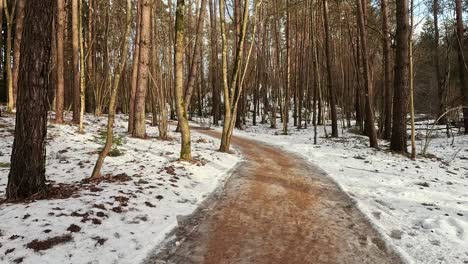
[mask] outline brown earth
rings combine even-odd
[[[241,152],[246,160],[232,171],[232,175],[223,188],[208,199],[193,215],[180,219],[178,228],[162,248],[158,248],[153,256],[149,257],[144,263],[158,263],[184,264],[193,263],[218,264],[235,264],[253,263],[257,264],[356,263],[372,263],[378,264],[402,262],[398,256],[390,249],[347,195],[322,171],[308,162],[295,155],[256,141],[235,137],[233,143]],[[212,131],[201,132],[218,138],[219,133]]]

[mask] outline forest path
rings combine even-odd
[[[146,263],[186,264],[191,263],[220,264],[254,264],[359,263],[401,263],[400,259],[393,251],[388,249],[380,236],[354,204],[323,171],[298,156],[256,141],[234,136],[233,143],[242,153],[245,159],[232,173],[224,188],[210,198],[192,215],[182,222],[175,232],[176,238],[169,242],[155,255],[147,259]],[[199,130],[201,133],[219,138],[219,132]]]

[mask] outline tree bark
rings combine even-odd
[[[46,192],[45,177],[45,165],[46,161],[45,146],[45,141],[47,130],[47,94],[49,85],[48,78],[51,47],[52,29],[52,17],[49,12],[53,7],[53,0],[43,0],[39,1],[26,1],[23,40],[21,46],[21,63],[18,81],[18,103],[15,134],[11,159],[11,166],[6,193],[8,199],[13,200],[24,199],[36,194],[40,194]]]
[[[323,15],[324,19],[325,41],[326,62],[327,70],[327,83],[328,87],[330,108],[331,112],[332,130],[332,137],[338,137],[338,124],[337,117],[336,100],[336,96],[333,82],[332,69],[332,54],[331,40],[328,15],[328,5],[327,0],[323,0]]]
[[[16,14],[17,12],[16,21],[15,36],[13,52],[13,77],[12,75],[13,99],[16,106],[17,94],[18,79],[20,64],[20,48],[22,39],[22,35],[24,27],[24,12],[25,0],[18,0],[17,5],[17,9]]]
[[[83,27],[83,0],[79,0],[79,23],[78,27],[79,31],[78,33],[79,47],[79,63],[80,71],[79,69],[80,77],[80,105],[79,128],[79,133],[84,133],[84,126],[83,121],[84,123],[85,101],[85,92],[86,88],[85,81],[86,81],[85,76],[85,61],[84,50]]]
[[[57,64],[56,69],[57,73],[56,98],[56,104],[55,108],[56,112],[55,121],[60,124],[64,121],[63,117],[64,105],[64,88],[65,84],[64,75],[64,41],[65,19],[66,14],[65,7],[65,0],[57,0],[57,38],[57,57],[56,62]]]
[[[77,124],[80,122],[80,89],[81,91],[80,84],[80,61],[79,34],[79,15],[80,17],[79,10],[79,0],[72,0],[72,48],[73,70],[73,119],[72,121]]]
[[[7,112],[13,112],[15,105],[15,92],[13,89],[13,83],[12,68],[11,61],[12,43],[13,23],[15,15],[16,9],[16,0],[11,4],[11,11],[8,7],[8,0],[0,0],[0,1],[4,1],[5,13],[6,20],[7,24],[7,33],[6,31],[7,37],[6,42],[5,61],[6,61],[5,65],[7,78],[6,80],[6,84],[8,92],[8,97]]]
[[[142,0],[141,5],[141,17],[140,42],[138,68],[138,78],[135,99],[135,115],[133,136],[139,138],[146,138],[146,113],[145,104],[147,89],[149,78],[149,61],[151,37],[151,0]]]
[[[136,33],[134,45],[133,60],[132,72],[131,83],[130,100],[129,105],[129,113],[128,132],[133,134],[134,129],[135,113],[135,99],[137,87],[138,77],[139,54],[140,48],[140,42],[141,20],[141,0],[137,0],[137,6],[136,29]]]
[[[400,153],[407,153],[407,123],[406,123],[408,103],[408,91],[409,87],[408,78],[408,53],[409,27],[408,4],[408,0],[396,0],[396,44],[395,67],[394,93],[393,110],[393,123],[391,141],[390,147],[392,151]]]
[[[383,139],[390,140],[391,136],[392,114],[392,103],[393,99],[392,92],[392,70],[390,58],[391,47],[389,23],[388,18],[388,7],[387,0],[381,0],[382,24],[382,30],[383,34],[382,41],[383,48],[384,78],[384,90],[385,94],[384,99],[384,116]]]
[[[182,139],[180,157],[181,160],[191,160],[191,147],[190,130],[188,122],[187,107],[186,102],[184,99],[184,91],[183,68],[185,48],[185,14],[184,16],[185,8],[185,0],[177,0],[176,12],[175,31],[174,61],[174,74],[175,72],[174,84],[176,104],[178,119],[181,131],[181,135]]]
[[[365,124],[367,133],[369,138],[370,147],[374,148],[378,148],[377,135],[374,122],[373,103],[373,90],[371,77],[370,72],[367,38],[367,26],[366,9],[367,5],[365,0],[357,0],[358,16],[358,24],[360,29],[361,45],[363,56],[362,55],[365,93],[366,101],[365,105],[366,113],[366,120]]]
[[[465,63],[464,56],[464,31],[463,18],[462,13],[463,13],[461,0],[455,0],[456,7],[456,20],[458,51],[459,76],[460,82],[460,87],[463,100],[462,103],[463,108],[464,132],[466,134],[468,134],[468,87],[466,84],[466,79],[467,67]]]

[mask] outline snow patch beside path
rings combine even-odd
[[[408,158],[385,151],[379,151],[368,148],[368,138],[347,132],[336,139],[323,139],[323,128],[319,126],[319,145],[313,145],[313,128],[298,130],[290,126],[290,135],[281,135],[281,130],[268,128],[267,125],[249,126],[245,131],[236,131],[235,133],[279,146],[288,151],[298,153],[324,170],[357,202],[360,209],[408,261],[415,263],[445,263],[449,264],[468,263],[468,136],[457,136],[452,146],[452,139],[434,138],[428,152],[440,158],[422,158],[412,161]],[[388,149],[388,145],[381,140],[382,149]],[[418,141],[418,150],[422,142]]]
[[[239,159],[236,155],[217,152],[219,141],[193,131],[192,149],[196,163],[178,162],[178,155],[180,148],[179,136],[175,133],[169,133],[173,140],[164,141],[154,138],[158,135],[156,127],[147,127],[149,139],[144,140],[128,137],[126,131],[126,117],[118,115],[115,126],[117,148],[115,157],[107,157],[103,169],[103,174],[119,175],[123,173],[131,177],[131,181],[110,183],[104,182],[81,190],[71,198],[58,200],[42,200],[27,204],[0,204],[0,263],[139,263],[154,249],[177,224],[177,216],[191,214],[204,199],[221,183],[227,178],[229,170],[235,166]],[[78,185],[80,181],[90,176],[97,157],[97,152],[103,146],[103,132],[107,121],[106,117],[97,118],[86,115],[85,134],[79,135],[75,126],[49,124],[47,140],[47,179],[51,182]],[[10,117],[0,117],[0,198],[4,198],[7,181],[13,137],[14,119]],[[62,243],[45,250],[35,251],[25,246],[34,240],[40,241],[69,234],[73,237],[71,241]],[[175,127],[170,127],[169,131],[173,131]]]

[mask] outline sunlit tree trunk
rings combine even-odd
[[[56,123],[63,123],[64,99],[65,94],[64,91],[65,82],[64,77],[64,41],[65,19],[66,14],[65,7],[65,0],[57,0],[57,18],[56,29],[57,35],[56,39],[57,43],[56,76],[57,80],[55,101],[56,105],[55,107],[56,113],[55,119]]]
[[[135,99],[137,87],[138,77],[139,54],[140,50],[140,42],[141,20],[141,0],[137,0],[137,7],[136,28],[136,32],[134,44],[133,55],[132,73],[131,82],[130,100],[129,105],[129,111],[128,132],[132,134],[134,130],[135,112]]]
[[[16,11],[16,0],[11,3],[11,9],[9,9],[9,5],[7,0],[0,0],[0,1],[4,1],[4,6],[5,16],[7,24],[7,29],[6,36],[7,34],[6,43],[5,59],[6,63],[5,64],[6,78],[7,76],[6,83],[8,93],[8,97],[7,112],[12,112],[15,107],[15,92],[13,89],[13,81],[11,60],[12,46],[13,24]]]
[[[79,133],[84,133],[84,126],[83,121],[84,123],[85,101],[85,91],[86,87],[85,82],[85,61],[83,35],[83,0],[79,0],[79,28],[78,26],[79,31],[78,35],[79,45],[80,71],[79,69],[80,77],[80,106],[79,129]]]
[[[184,16],[185,8],[185,0],[177,0],[176,12],[175,31],[174,61],[174,74],[175,72],[174,84],[176,104],[178,120],[180,127],[182,140],[181,145],[180,160],[191,160],[191,147],[190,130],[189,126],[186,102],[184,99],[184,81],[183,76],[184,68],[183,68],[185,48],[185,14]]]
[[[80,104],[81,100],[80,96],[81,92],[80,81],[80,63],[79,26],[80,15],[79,10],[79,0],[72,0],[72,47],[73,69],[73,88],[72,92],[73,96],[73,122],[77,124],[80,122]]]
[[[147,89],[149,78],[149,61],[151,37],[151,8],[152,0],[142,0],[141,5],[141,17],[140,42],[138,68],[138,74],[137,87],[135,97],[135,115],[133,136],[139,138],[146,138],[146,113],[145,104]]]

